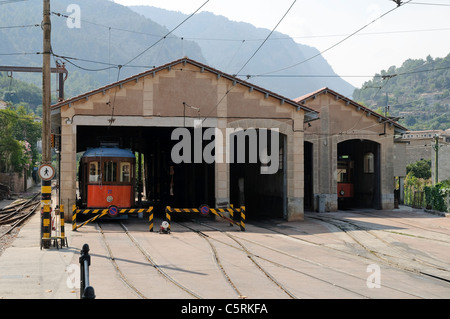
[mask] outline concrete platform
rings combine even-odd
[[[31,298],[44,299],[74,299],[78,298],[76,289],[67,283],[71,277],[70,271],[75,266],[79,267],[78,260],[80,253],[81,246],[73,238],[70,226],[66,231],[69,247],[44,249],[40,249],[40,218],[39,214],[34,214],[22,228],[18,236],[11,247],[7,248],[0,257],[0,299],[27,299]],[[74,281],[79,278],[73,278]]]

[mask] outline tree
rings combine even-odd
[[[412,173],[410,174],[414,176],[417,178],[427,179],[431,178],[431,160],[421,160],[414,163],[407,165],[407,174]]]
[[[10,109],[0,110],[0,172],[21,172],[31,169],[32,163],[37,160],[38,156],[37,146],[37,142],[40,138],[41,132],[41,123],[34,121],[34,113],[28,113],[24,107],[19,107],[18,110]]]

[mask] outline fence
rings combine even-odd
[[[410,206],[414,208],[421,208],[432,209],[437,211],[446,212],[450,210],[450,181],[445,181],[434,185],[429,185],[429,183],[424,182],[420,183],[416,182],[409,185],[405,185],[404,201],[405,205]]]

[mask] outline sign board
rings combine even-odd
[[[114,217],[118,215],[118,208],[116,206],[112,205],[108,208],[108,215],[112,217]]]
[[[207,215],[209,213],[210,209],[208,205],[204,204],[205,205],[201,205],[199,209],[201,214],[203,215]]]
[[[54,177],[55,173],[55,170],[52,165],[48,164],[44,164],[40,166],[38,170],[39,176],[42,180],[46,181],[50,180]]]

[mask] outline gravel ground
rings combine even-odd
[[[11,232],[4,236],[0,238],[0,257],[4,251],[13,244],[14,241],[19,233],[22,226],[19,226],[12,230]],[[10,227],[8,226],[0,226],[0,234],[2,234],[10,229]]]

